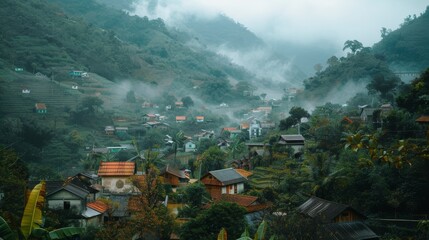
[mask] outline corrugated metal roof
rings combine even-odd
[[[100,215],[101,213],[90,208],[87,208],[82,214],[83,217],[88,218],[89,218]]]
[[[301,135],[281,135],[281,140],[286,141],[284,142],[293,141],[305,141],[305,138]]]
[[[321,218],[321,219],[326,221],[330,221],[340,214],[342,212],[348,208],[350,208],[349,206],[342,204],[329,201],[313,196],[297,208],[302,213],[307,215],[313,218]]]
[[[98,176],[130,176],[134,175],[135,171],[135,163],[133,162],[101,162],[99,167]]]
[[[338,240],[361,240],[378,239],[378,236],[368,227],[363,223],[361,222],[342,222],[344,223],[340,223],[328,224],[324,226],[325,228],[328,232],[331,238],[329,239]]]
[[[222,185],[228,185],[232,184],[246,181],[246,179],[232,168],[226,168],[228,169],[224,169],[212,171],[208,172],[212,175],[222,183]]]

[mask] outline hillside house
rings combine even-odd
[[[265,115],[269,115],[272,111],[272,107],[270,106],[262,106],[255,109],[258,111],[260,111],[265,113]]]
[[[163,123],[155,121],[156,122],[147,122],[144,124],[142,125],[146,128],[151,129],[159,129],[166,130],[170,128],[170,125],[166,123]]]
[[[260,122],[255,120],[255,121],[252,122],[249,127],[249,137],[250,139],[255,138],[262,136],[262,128]]]
[[[62,209],[67,210],[72,209],[80,213],[86,210],[86,204],[95,200],[98,195],[98,191],[93,185],[95,180],[88,176],[84,174],[78,174],[74,176],[69,178],[60,185],[59,185],[53,190],[52,186],[48,188],[47,184],[46,202],[49,209]]]
[[[423,115],[421,116],[415,120],[417,123],[424,124],[428,124],[429,122],[429,116],[425,115]]]
[[[184,145],[184,151],[187,152],[195,152],[197,150],[196,145],[193,141],[189,140],[185,142]]]
[[[391,111],[393,111],[393,106],[390,104],[384,104],[380,106],[381,114],[381,116],[386,117],[390,114]]]
[[[200,123],[204,122],[204,116],[196,116],[196,122]]]
[[[247,180],[235,170],[232,168],[223,169],[219,170],[211,171],[206,174],[201,178],[201,182],[205,185],[207,191],[211,196],[213,200],[217,200],[221,198],[222,194],[238,194],[244,191],[244,182]]]
[[[136,167],[134,162],[100,162],[100,164],[98,172],[98,176],[101,177],[101,184],[104,192],[111,193],[127,193],[133,191],[133,186],[130,178],[136,173]]]
[[[297,208],[301,214],[303,214],[318,221],[323,225],[324,229],[333,239],[356,240],[370,240],[379,238],[374,232],[363,223],[366,218],[367,217],[360,213],[350,206],[326,200],[313,196]]]
[[[343,222],[362,221],[366,219],[364,215],[360,213],[350,206],[330,201],[313,196],[308,199],[308,200],[298,207],[298,211],[303,214],[316,219],[324,223],[336,223]]]
[[[176,123],[181,123],[185,122],[187,118],[185,117],[187,116],[176,116]]]
[[[87,203],[85,211],[81,214],[84,219],[83,224],[84,222],[84,227],[91,226],[99,227],[103,224],[104,220],[104,217],[109,208],[107,204],[99,200],[93,202]]]
[[[282,135],[279,137],[278,144],[283,145],[285,145],[292,148],[293,149],[295,154],[299,153],[303,153],[305,144],[305,139],[302,135],[298,134],[294,135]]]
[[[145,114],[143,117],[143,121],[146,122],[154,122],[158,120],[159,114]]]
[[[190,178],[188,173],[183,170],[179,170],[167,164],[167,166],[162,169],[161,168],[160,174],[164,179],[164,183],[170,185],[174,188],[187,185],[189,182]]]
[[[373,122],[373,117],[375,112],[380,109],[374,108],[363,107],[362,109],[361,107],[360,117],[363,122]]]
[[[85,78],[83,77],[88,77],[88,73],[83,71],[72,70],[74,71],[70,71],[69,74],[72,77],[80,77]]]
[[[178,108],[183,108],[184,106],[183,102],[181,101],[176,101],[175,103],[175,107]]]
[[[105,126],[105,134],[108,135],[114,135],[115,131],[115,130],[114,126]]]
[[[22,88],[22,93],[25,94],[29,94],[31,92],[30,89],[26,88],[24,88],[23,90]]]
[[[246,130],[249,129],[250,125],[248,122],[242,122],[241,121],[240,126],[239,128],[242,130]]]
[[[115,133],[127,133],[128,131],[128,127],[115,127]]]
[[[201,132],[197,134],[193,135],[195,136],[193,137],[199,141],[203,140],[204,139],[212,139],[214,137],[214,133],[213,129],[212,131],[205,130],[201,130]]]
[[[47,113],[47,108],[45,104],[43,103],[36,103],[35,105],[35,109],[34,107],[36,113],[43,114]]]

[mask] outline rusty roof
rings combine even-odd
[[[101,162],[100,165],[98,172],[98,176],[130,176],[134,175],[135,171],[135,163],[133,162]]]
[[[87,203],[87,207],[92,209],[98,212],[103,213],[107,211],[108,209],[108,205],[105,203],[99,200],[98,200],[94,202]]]
[[[245,195],[233,194],[222,194],[220,201],[223,201],[236,203],[241,206],[246,207],[252,205],[257,201],[258,197]]]
[[[416,122],[423,123],[429,123],[429,116],[422,115],[424,116],[420,116],[420,117],[416,119]]]
[[[247,178],[252,175],[253,175],[253,173],[245,170],[243,169],[235,169],[235,171],[244,177]]]

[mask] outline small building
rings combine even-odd
[[[298,134],[294,135],[282,135],[279,137],[278,144],[288,146],[294,149],[294,153],[301,153],[304,151],[305,139],[302,135]]]
[[[297,208],[299,212],[312,218],[317,219],[323,223],[336,223],[343,222],[362,221],[366,219],[364,215],[360,213],[350,206],[330,201],[313,196]]]
[[[146,122],[154,122],[158,120],[158,118],[156,114],[145,114],[143,117],[143,121]]]
[[[85,78],[83,77],[88,77],[88,73],[83,71],[72,70],[74,71],[70,71],[69,74],[72,77],[80,77]]]
[[[87,202],[86,209],[82,214],[83,219],[84,217],[84,221],[85,227],[90,226],[99,227],[103,224],[104,220],[104,216],[107,211],[108,211],[109,207],[107,204],[99,200],[92,202],[88,203]]]
[[[178,108],[183,108],[184,106],[183,102],[181,101],[176,101],[175,103],[175,107]]]
[[[143,126],[149,129],[159,129],[166,130],[170,128],[170,125],[166,123],[163,123],[155,121],[156,122],[146,122]]]
[[[187,152],[195,152],[197,150],[196,145],[193,141],[189,140],[185,142],[184,147],[184,151]]]
[[[115,131],[115,128],[112,126],[105,126],[105,134],[108,135],[114,135]]]
[[[187,116],[176,116],[176,123],[180,123],[185,122],[187,118],[185,117]]]
[[[207,191],[211,196],[213,200],[217,200],[221,198],[222,194],[238,194],[244,191],[244,182],[246,182],[246,178],[245,178],[232,168],[223,169],[219,170],[211,171],[206,174],[201,178],[201,182],[205,185]]]
[[[31,92],[30,89],[26,88],[24,89],[22,89],[22,93],[25,94],[29,94]]]
[[[84,189],[78,187],[72,184],[67,184],[48,194],[46,197],[47,204],[49,209],[55,209],[74,210],[79,214],[85,210],[86,204],[91,199],[87,199],[90,197],[90,192]]]
[[[127,133],[128,131],[128,127],[115,127],[115,132],[118,133]]]
[[[196,121],[200,123],[204,122],[204,116],[196,116]]]
[[[428,124],[429,122],[429,116],[425,115],[423,115],[421,116],[415,120],[417,123],[424,124]]]
[[[362,109],[361,107],[360,117],[363,122],[373,122],[373,117],[375,112],[380,109],[374,108],[363,107]]]
[[[262,128],[260,122],[255,120],[251,123],[248,132],[249,130],[249,137],[250,139],[255,138],[262,136]]]
[[[164,183],[171,185],[174,188],[186,185],[189,183],[190,178],[188,173],[183,170],[179,170],[167,164],[166,168],[161,169],[160,174],[164,179]]]
[[[47,113],[47,108],[45,104],[43,103],[36,103],[35,106],[35,112],[41,114],[43,114]]]
[[[100,164],[98,172],[98,176],[101,177],[101,184],[104,192],[113,193],[126,193],[130,192],[134,189],[131,180],[130,182],[130,178],[134,175],[136,171],[136,167],[134,162],[100,162]]]

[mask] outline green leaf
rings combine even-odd
[[[40,238],[45,239],[48,235],[49,237],[49,231],[46,230],[42,228],[37,228],[33,230],[31,234],[32,237]]]
[[[12,231],[6,221],[1,217],[0,218],[0,238],[6,240],[16,240],[17,238],[16,234]]]
[[[65,239],[69,237],[75,236],[84,233],[84,228],[74,227],[67,227],[59,229],[49,232],[50,239],[54,240],[59,239]]]
[[[254,238],[254,240],[263,240],[265,238],[266,228],[266,223],[264,219],[260,224]]]
[[[217,240],[227,240],[227,230],[226,232],[225,228],[222,228],[217,237]]]
[[[23,216],[21,222],[21,230],[25,239],[28,239],[33,230],[41,227],[42,223],[42,210],[44,205],[45,199],[45,192],[46,194],[45,185],[45,181],[43,181],[36,185],[31,192],[25,208]]]
[[[241,235],[241,237],[250,237],[250,235],[247,227],[246,226],[245,230]]]

